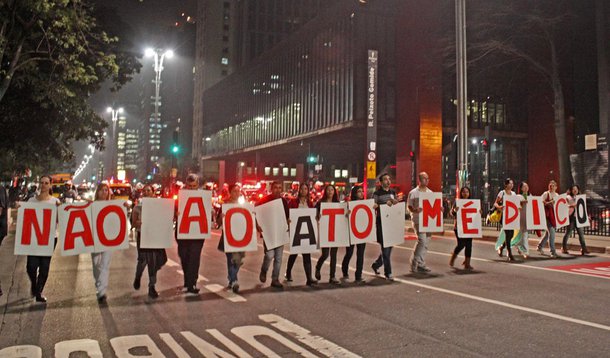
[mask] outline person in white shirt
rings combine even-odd
[[[539,243],[537,249],[538,253],[544,255],[543,247],[549,242],[550,252],[550,257],[554,259],[558,257],[555,247],[555,241],[556,221],[554,207],[555,203],[559,197],[558,193],[556,192],[557,188],[557,183],[553,180],[551,180],[548,186],[549,190],[543,193],[542,197],[543,203],[545,207],[547,227],[547,231],[542,239]]]
[[[513,180],[509,178],[504,180],[504,190],[500,191],[497,196],[494,207],[499,210],[503,210],[504,206],[504,197],[507,196],[516,195],[514,191],[512,191],[514,184]],[[508,255],[508,261],[512,262],[516,261],[512,254],[511,245],[511,241],[514,235],[514,230],[505,230],[502,228],[500,235],[503,233],[505,238],[504,244],[498,250],[498,255],[502,257],[502,248],[506,247]]]
[[[419,207],[419,197],[421,192],[433,192],[428,188],[429,178],[427,172],[421,172],[419,175],[419,185],[410,191],[407,202],[408,208],[411,214],[413,228],[417,236],[417,243],[411,258],[411,272],[428,272],[432,271],[425,265],[425,257],[431,237],[431,233],[422,233],[419,229],[419,213],[421,213],[423,209]]]

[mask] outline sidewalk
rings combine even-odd
[[[585,239],[588,250],[592,253],[603,253],[610,254],[610,237],[603,236],[585,235]],[[483,227],[483,237],[475,240],[483,241],[496,242],[500,231],[495,229],[496,228]],[[455,238],[453,230],[453,224],[445,224],[444,227],[445,231],[441,233],[436,233],[432,235]],[[581,248],[577,237],[571,237],[568,241],[568,248],[570,251],[579,252]],[[556,233],[555,245],[558,250],[561,250],[562,241],[563,237],[563,233]],[[540,239],[534,236],[530,235],[529,242],[529,247],[535,249]],[[405,226],[407,229],[407,234],[414,234],[411,221],[409,220],[405,220]]]

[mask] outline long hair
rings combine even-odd
[[[334,193],[332,198],[332,202],[339,202],[338,197],[337,191],[335,186],[331,184],[329,184],[324,187],[324,188],[322,200],[323,202],[327,200],[327,189],[328,187],[332,187],[334,189]]]
[[[363,188],[359,185],[355,185],[351,188],[350,195],[350,199],[351,201],[358,200],[357,195],[358,190]]]
[[[469,194],[469,199],[471,195],[471,193],[472,195],[471,190],[468,186],[465,186],[461,188],[459,194],[459,198],[462,199],[463,197],[463,191],[466,190],[467,190]]]
[[[102,183],[97,186],[94,197],[94,200],[98,200],[98,195],[102,188],[105,187],[108,189],[108,197],[104,199],[106,200],[110,200],[112,196],[112,194],[108,184],[104,183]]]

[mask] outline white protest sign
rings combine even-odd
[[[374,199],[368,199],[366,200],[351,201],[348,203],[349,217],[350,241],[351,245],[363,243],[375,243],[377,239],[376,226],[376,215],[374,207]]]
[[[290,209],[290,254],[310,254],[318,251],[318,228],[316,220],[316,209],[312,208],[302,208],[300,209]]]
[[[320,210],[319,233],[320,248],[341,247],[346,247],[350,245],[349,234],[349,223],[347,215],[347,203],[327,203],[321,203]]]
[[[179,209],[179,213],[177,227],[177,239],[206,239],[211,237],[212,219],[212,192],[201,190],[183,190],[179,191],[178,199]]]
[[[458,237],[463,238],[482,238],[482,222],[480,213],[481,207],[481,202],[477,199],[456,199],[456,206],[458,209],[456,214],[457,222],[457,227]]]
[[[586,227],[590,226],[589,218],[588,216],[586,204],[586,195],[578,195],[575,197],[576,203],[575,211],[574,213],[576,221],[576,226],[580,228],[582,227]]]
[[[545,230],[547,229],[545,212],[543,200],[541,196],[529,196],[527,199],[528,201],[526,205],[526,226],[528,230]]]
[[[109,201],[94,201],[91,206],[93,221],[94,246],[95,248],[94,252],[101,252],[127,249],[129,246],[128,234],[129,236],[129,227],[128,223],[127,210],[124,205],[125,201],[121,200],[113,200]]]
[[[223,204],[222,207],[223,216],[222,220],[224,237],[224,249],[226,253],[235,252],[257,251],[256,230],[256,224],[253,205],[249,203],[243,204]]]
[[[172,247],[173,235],[174,199],[142,198],[142,219],[140,248],[168,248]]]
[[[520,230],[520,200],[519,196],[515,195],[504,195],[503,200],[502,220],[503,230]]]
[[[381,225],[383,240],[383,248],[399,245],[404,242],[405,230],[405,224],[404,226],[406,208],[404,202],[400,202],[391,206],[385,205],[380,205]]]
[[[562,193],[554,204],[555,215],[556,223],[556,229],[569,225],[569,206],[567,200],[567,195]]]
[[[61,205],[58,210],[59,218],[59,240],[60,252],[62,256],[68,256],[94,252],[95,246],[93,237],[91,203],[73,203]]]
[[[256,219],[262,230],[262,234],[267,250],[270,250],[286,244],[289,242],[289,236],[287,223],[282,199],[276,199],[256,207],[255,208]]]
[[[57,208],[55,204],[45,203],[38,203],[20,202],[17,214],[17,223],[15,239],[14,255],[53,256],[56,233],[56,228]]]
[[[423,209],[419,214],[419,232],[444,232],[443,220],[442,193],[428,192],[419,192],[419,208]]]

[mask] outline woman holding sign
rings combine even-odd
[[[142,204],[140,200],[134,208],[132,214],[132,226],[136,229],[137,251],[138,253],[136,271],[133,286],[135,290],[139,290],[141,283],[141,278],[145,268],[148,267],[149,285],[148,296],[154,299],[158,297],[158,294],[155,288],[157,273],[167,261],[167,257],[165,249],[146,249],[140,248],[141,236],[142,214]],[[154,198],[154,191],[151,185],[146,184],[142,190],[142,197],[149,198]]]
[[[555,247],[555,233],[556,227],[555,208],[554,210],[555,203],[559,197],[558,193],[556,192],[557,186],[556,181],[551,180],[548,186],[549,190],[543,193],[542,198],[545,208],[547,227],[547,231],[537,247],[537,251],[542,255],[544,255],[543,247],[545,246],[547,241],[549,242],[551,258],[557,258],[557,255]]]
[[[501,211],[504,210],[504,197],[511,195],[516,195],[514,191],[512,191],[514,184],[513,179],[507,178],[504,182],[504,190],[500,191],[497,196],[494,206],[496,209]],[[502,248],[505,247],[507,248],[508,257],[508,261],[516,261],[512,254],[510,245],[512,238],[514,234],[514,230],[507,230],[501,229],[500,235],[504,234],[505,239],[502,247],[498,249],[498,254],[502,257]]]
[[[299,191],[297,197],[291,200],[288,204],[288,208],[313,208],[314,206],[310,196],[310,190],[307,183],[302,183],[299,187]],[[316,284],[318,282],[312,278],[311,271],[311,254],[302,254],[304,270],[307,278],[306,285],[309,286]],[[291,272],[298,255],[296,254],[291,254],[288,259],[287,268],[285,276],[287,282],[292,282]]]
[[[465,270],[471,270],[475,269],[470,265],[471,260],[472,244],[472,238],[460,238],[458,234],[457,221],[457,217],[454,223],[454,231],[456,238],[458,242],[454,250],[450,259],[449,265],[453,268],[455,261],[461,250],[465,248],[465,259],[463,264]],[[459,198],[462,199],[470,199],[470,187],[463,187],[460,191]],[[457,215],[460,208],[454,205],[451,211],[452,215],[455,216]]]
[[[567,244],[569,237],[575,228],[578,235],[579,240],[581,247],[581,255],[585,255],[589,254],[586,245],[584,238],[584,232],[582,227],[577,227],[576,222],[576,196],[580,194],[578,185],[573,185],[568,191],[569,221],[569,225],[563,238],[562,245],[562,253],[569,254],[569,252],[567,248]]]
[[[240,268],[243,263],[243,259],[245,256],[245,252],[237,252],[229,253],[225,252],[227,263],[228,277],[228,289],[232,290],[235,294],[239,292],[238,273]],[[237,204],[241,195],[241,190],[240,186],[236,184],[229,185],[229,197],[225,203],[230,204]],[[221,229],[223,220],[222,219],[224,215],[221,208],[216,219],[217,227]],[[222,231],[218,246],[218,250],[225,251],[224,242],[224,230]]]
[[[527,224],[527,197],[530,196],[528,183],[522,181],[518,189],[519,194],[523,199],[521,200],[520,219],[520,227],[519,231],[511,241],[511,247],[517,247],[518,253],[522,254],[524,259],[527,259],[529,256],[528,235]]]
[[[356,246],[357,253],[356,254],[356,263],[355,282],[360,284],[365,282],[362,278],[363,265],[364,261],[364,256],[366,245],[366,243],[362,243],[355,245],[351,245],[346,248],[346,252],[344,258],[342,262],[342,268],[343,278],[346,279],[348,278],[349,263],[353,254],[354,246]],[[350,195],[350,201],[364,200],[364,192],[362,186],[354,185],[351,190]]]
[[[91,253],[93,271],[94,279],[95,279],[96,293],[98,303],[102,304],[106,303],[106,290],[108,285],[110,265],[112,252],[110,251],[105,251],[103,252]],[[97,186],[94,197],[94,201],[111,200],[111,192],[107,183],[102,183]]]
[[[318,260],[316,266],[315,277],[317,280],[321,280],[321,270],[322,266],[328,257],[330,252],[330,276],[329,283],[334,284],[341,284],[335,277],[336,267],[337,252],[338,250],[337,246],[332,248],[322,248],[322,254]],[[336,189],[333,184],[328,184],[325,188],[323,197],[317,202],[316,206],[317,212],[318,221],[320,217],[321,207],[322,202],[332,202],[336,203],[339,202]]]
[[[31,283],[31,294],[35,299],[36,302],[47,302],[47,298],[42,295],[43,290],[48,277],[51,260],[51,256],[36,256],[28,255],[27,257],[26,270]],[[37,195],[29,199],[28,202],[47,203],[58,205],[60,204],[59,199],[52,196],[50,192],[52,180],[50,176],[45,175],[40,178],[40,193]]]

